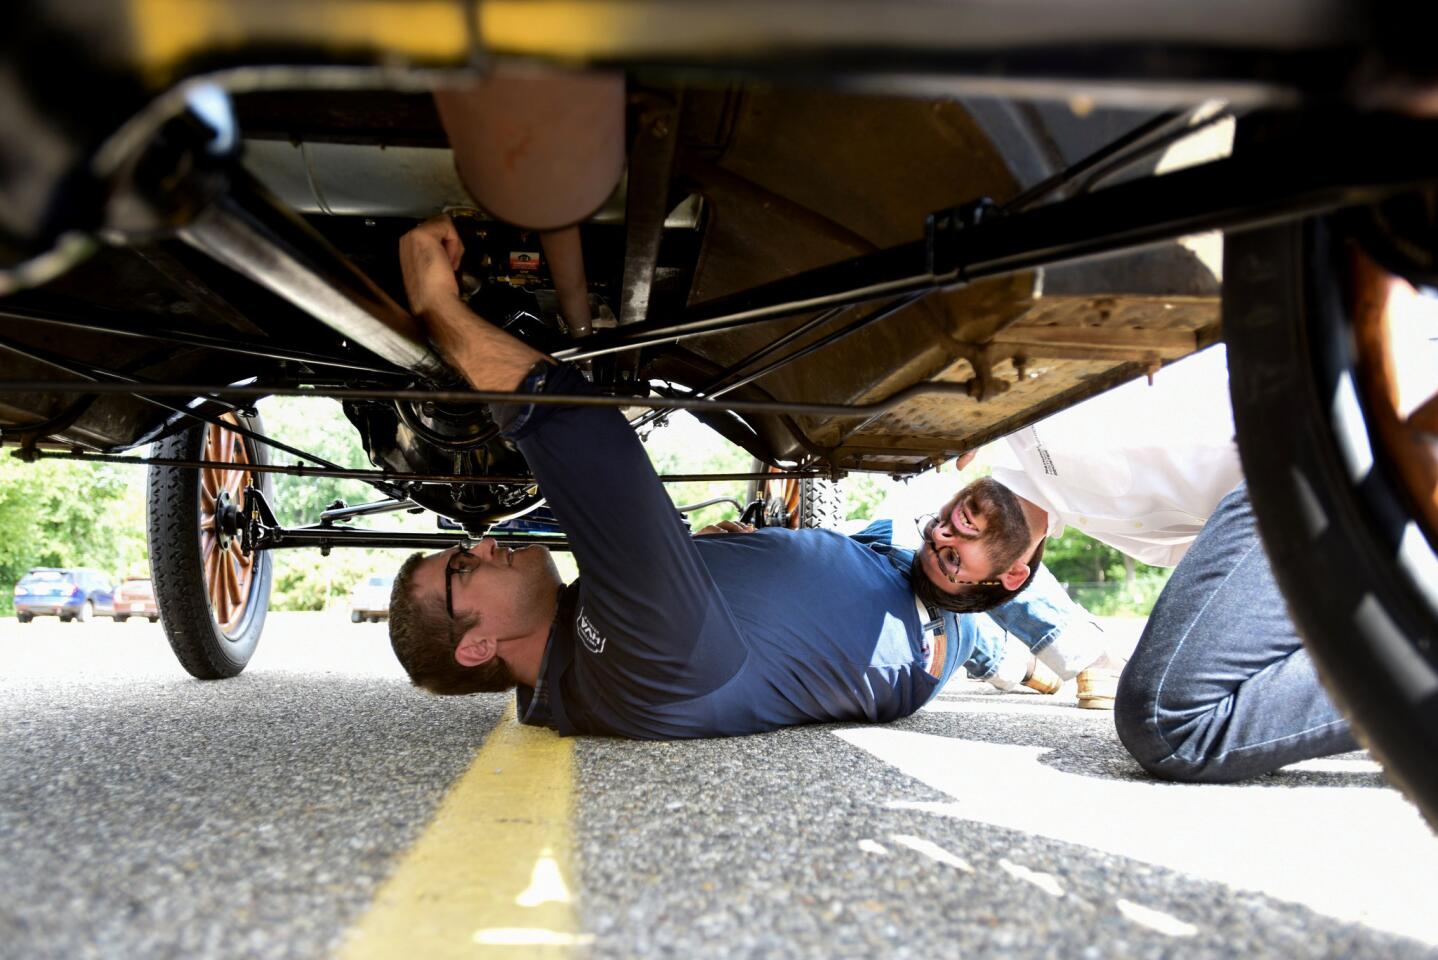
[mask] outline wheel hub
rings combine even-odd
[[[220,550],[227,550],[234,538],[240,535],[242,512],[239,504],[232,499],[228,491],[221,489],[216,498],[214,513],[215,517],[215,529]]]

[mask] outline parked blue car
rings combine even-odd
[[[14,588],[14,605],[19,623],[30,623],[35,616],[56,615],[63,622],[79,621],[85,623],[97,615],[115,617],[114,588],[108,576],[100,571],[84,568],[73,569],[38,567],[30,569]]]

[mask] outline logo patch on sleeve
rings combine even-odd
[[[593,654],[602,654],[606,641],[589,620],[585,611],[581,606],[576,622],[576,629],[585,647]]]

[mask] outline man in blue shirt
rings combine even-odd
[[[1023,588],[1036,565],[1023,524],[1001,517],[987,480],[967,487],[941,508],[917,554],[891,547],[885,540],[821,530],[776,530],[693,538],[684,527],[632,430],[615,408],[496,405],[495,418],[525,456],[577,558],[581,577],[566,587],[544,548],[504,549],[491,540],[407,560],[396,579],[390,617],[391,644],[414,683],[441,694],[517,689],[522,721],[553,726],[563,734],[596,733],[651,739],[748,734],[811,721],[889,721],[914,712],[934,695],[972,647],[971,625],[961,624],[952,611],[994,605]],[[440,353],[478,390],[573,394],[589,389],[584,378],[480,319],[460,300],[454,276],[463,248],[450,220],[438,217],[415,229],[400,244],[408,300]]]

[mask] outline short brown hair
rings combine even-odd
[[[459,663],[454,656],[460,636],[476,622],[473,617],[459,619],[452,633],[448,614],[437,596],[417,597],[413,588],[413,576],[424,554],[416,552],[406,559],[396,576],[390,599],[389,630],[392,647],[403,668],[415,685],[437,694],[456,695],[484,692],[500,692],[513,688],[515,681],[507,666],[496,657],[476,667],[467,667]]]

